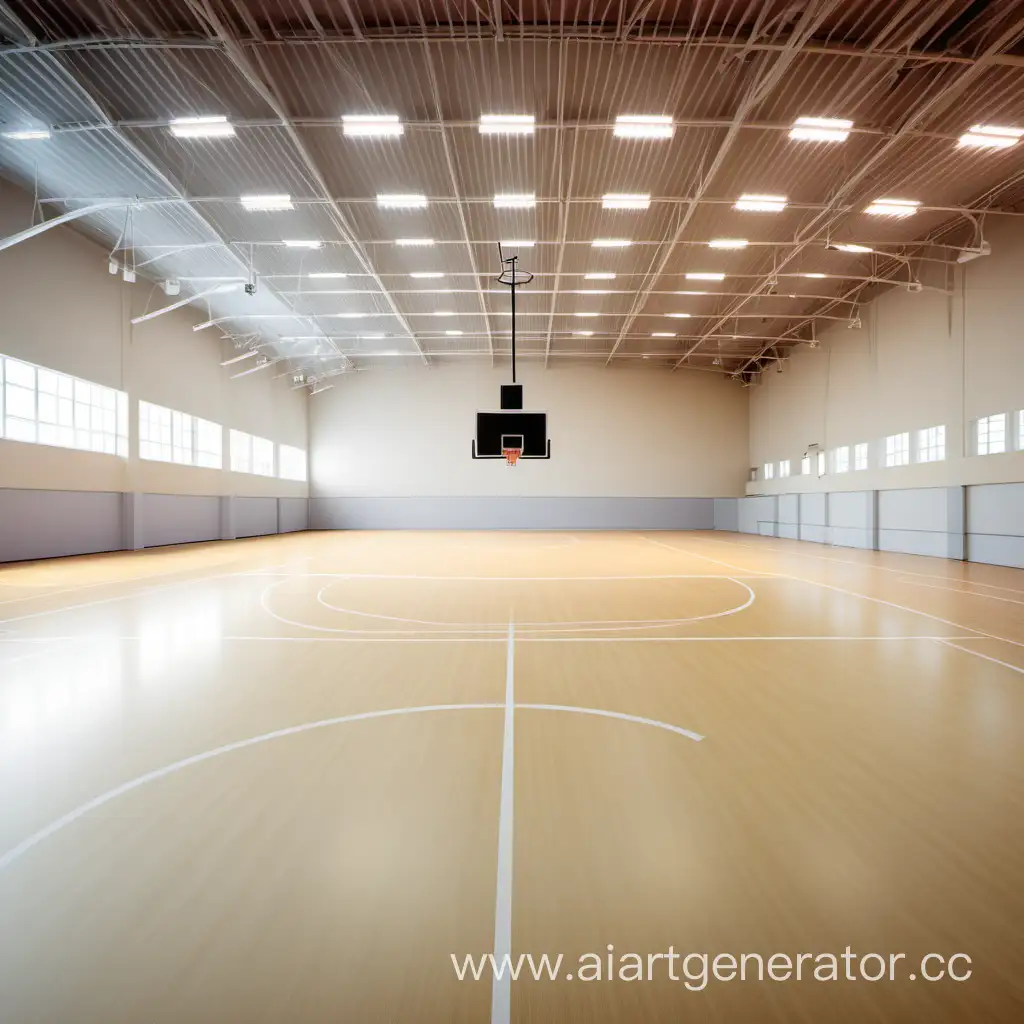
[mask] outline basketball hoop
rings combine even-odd
[[[509,466],[514,466],[522,453],[522,448],[502,448],[502,454]]]

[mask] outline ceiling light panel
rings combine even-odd
[[[749,243],[747,239],[723,238],[709,240],[709,248],[727,250],[736,250],[746,248]]]
[[[788,203],[787,197],[767,194],[742,194],[734,205],[734,209],[741,211],[754,212],[779,212],[784,211]]]
[[[812,117],[798,117],[790,130],[789,137],[795,140],[827,142],[842,142],[847,139],[853,126],[853,121],[844,119]]]
[[[653,332],[650,337],[661,338],[675,338],[676,336],[675,332]]]
[[[630,240],[618,238],[597,238],[592,241],[592,247],[597,248],[625,248],[632,244]]]
[[[493,199],[493,204],[496,209],[533,209],[536,205],[536,196],[532,193],[504,193],[502,194],[496,194]]]
[[[920,201],[886,198],[875,199],[865,210],[867,214],[896,217],[906,217],[915,214],[920,205]]]
[[[302,239],[286,239],[282,241],[286,247],[296,249],[317,250],[321,248],[322,242],[318,240]]]
[[[616,117],[613,131],[614,137],[626,139],[665,139],[673,137],[675,130],[672,117],[668,115],[621,115]]]
[[[266,194],[264,195],[244,195],[240,197],[240,202],[244,209],[250,212],[268,212],[289,211],[294,209],[290,195],[284,194]]]
[[[669,318],[682,319],[691,317],[691,314],[687,312],[670,312],[666,314]]]
[[[652,197],[648,194],[612,193],[608,193],[602,196],[602,209],[609,210],[641,211],[649,209]]]
[[[616,278],[616,274],[612,272],[589,272],[584,274],[584,280],[613,280]]]
[[[854,243],[837,243],[830,246],[834,250],[851,253],[870,253],[874,250],[867,246]]]
[[[433,246],[435,241],[431,238],[417,237],[411,237],[409,238],[396,238],[395,245],[403,247],[418,247]]]
[[[404,126],[397,115],[342,115],[342,128],[344,136],[353,137],[376,137],[381,138],[402,136],[404,132]]]
[[[229,122],[226,116],[218,115],[213,116],[185,117],[173,119],[169,122],[169,129],[172,135],[178,138],[221,138],[234,136],[235,132],[234,126]]]
[[[0,134],[4,138],[15,141],[41,141],[51,139],[51,132],[47,129],[22,129],[16,130],[5,131]]]
[[[409,277],[416,279],[441,279],[444,277],[444,273],[439,271],[422,271],[418,272],[410,272]]]
[[[310,279],[345,279],[348,275],[342,272],[313,272],[306,275]]]
[[[428,203],[427,196],[420,194],[382,194],[378,193],[376,197],[378,207],[382,209],[400,210],[417,209],[427,208]]]
[[[1004,149],[1016,145],[1024,135],[1024,129],[1018,128],[987,125],[974,125],[964,134],[960,136],[958,143],[960,147],[991,148]]]
[[[726,275],[718,272],[687,272],[684,277],[688,280],[723,281]]]
[[[533,135],[535,128],[535,119],[534,115],[516,114],[482,114],[478,126],[480,134]]]
[[[531,248],[535,246],[535,240],[515,239],[510,240],[501,240],[499,244],[504,247],[511,248]]]

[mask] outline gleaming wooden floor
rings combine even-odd
[[[0,1019],[3,1023],[454,1022],[995,1022],[1024,1020],[1024,571],[720,534],[507,534],[323,533],[0,567]],[[669,981],[458,983],[449,957],[498,949],[508,925],[514,953],[656,952],[854,952],[969,954],[970,981],[715,982],[699,993]]]

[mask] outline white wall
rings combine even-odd
[[[798,348],[781,374],[770,368],[751,392],[751,465],[762,469],[764,463],[790,459],[794,473],[798,473],[800,456],[811,442],[829,449],[866,441],[871,443],[871,467],[867,471],[762,481],[748,485],[747,493],[915,488],[1024,481],[1024,451],[990,456],[973,456],[973,429],[977,417],[1000,412],[1011,414],[1024,407],[1024,362],[1020,326],[1024,319],[1024,236],[1015,225],[1003,222],[989,232],[994,254],[956,269],[954,293],[890,291],[861,310],[862,328],[851,330],[841,324],[821,333],[821,349]],[[946,427],[947,458],[944,462],[886,469],[880,466],[884,436],[942,424]]]
[[[160,288],[141,277],[133,286],[107,273],[107,251],[70,228],[58,228],[0,253],[0,353],[128,392],[130,405],[131,458],[124,458],[0,440],[0,488],[106,492],[148,492],[160,494],[306,496],[308,487],[300,483],[137,459],[137,402],[146,400],[298,447],[307,448],[307,397],[272,377],[273,370],[230,381],[229,371],[218,364],[225,355],[216,330],[193,332],[191,327],[205,318],[198,310],[187,307],[133,327],[131,317],[170,303]],[[31,224],[31,200],[25,193],[0,181],[0,235],[7,236]]]
[[[366,496],[442,496],[719,497],[742,494],[747,464],[747,397],[741,388],[715,374],[632,369],[547,369],[527,365],[520,373],[525,408],[547,411],[552,460],[528,461],[510,469],[503,461],[475,461],[470,457],[477,410],[499,409],[499,386],[509,381],[509,371],[476,365],[440,365],[430,368],[370,371],[338,377],[335,388],[310,400],[313,497]]]

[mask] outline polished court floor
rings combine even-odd
[[[121,1024],[203,1022],[491,1022],[1020,1021],[1024,1011],[1024,571],[724,534],[309,533],[285,537],[0,567],[0,1021]],[[969,954],[970,981],[714,981],[696,993],[673,981],[457,981],[450,954],[605,952],[621,952],[842,953]]]

